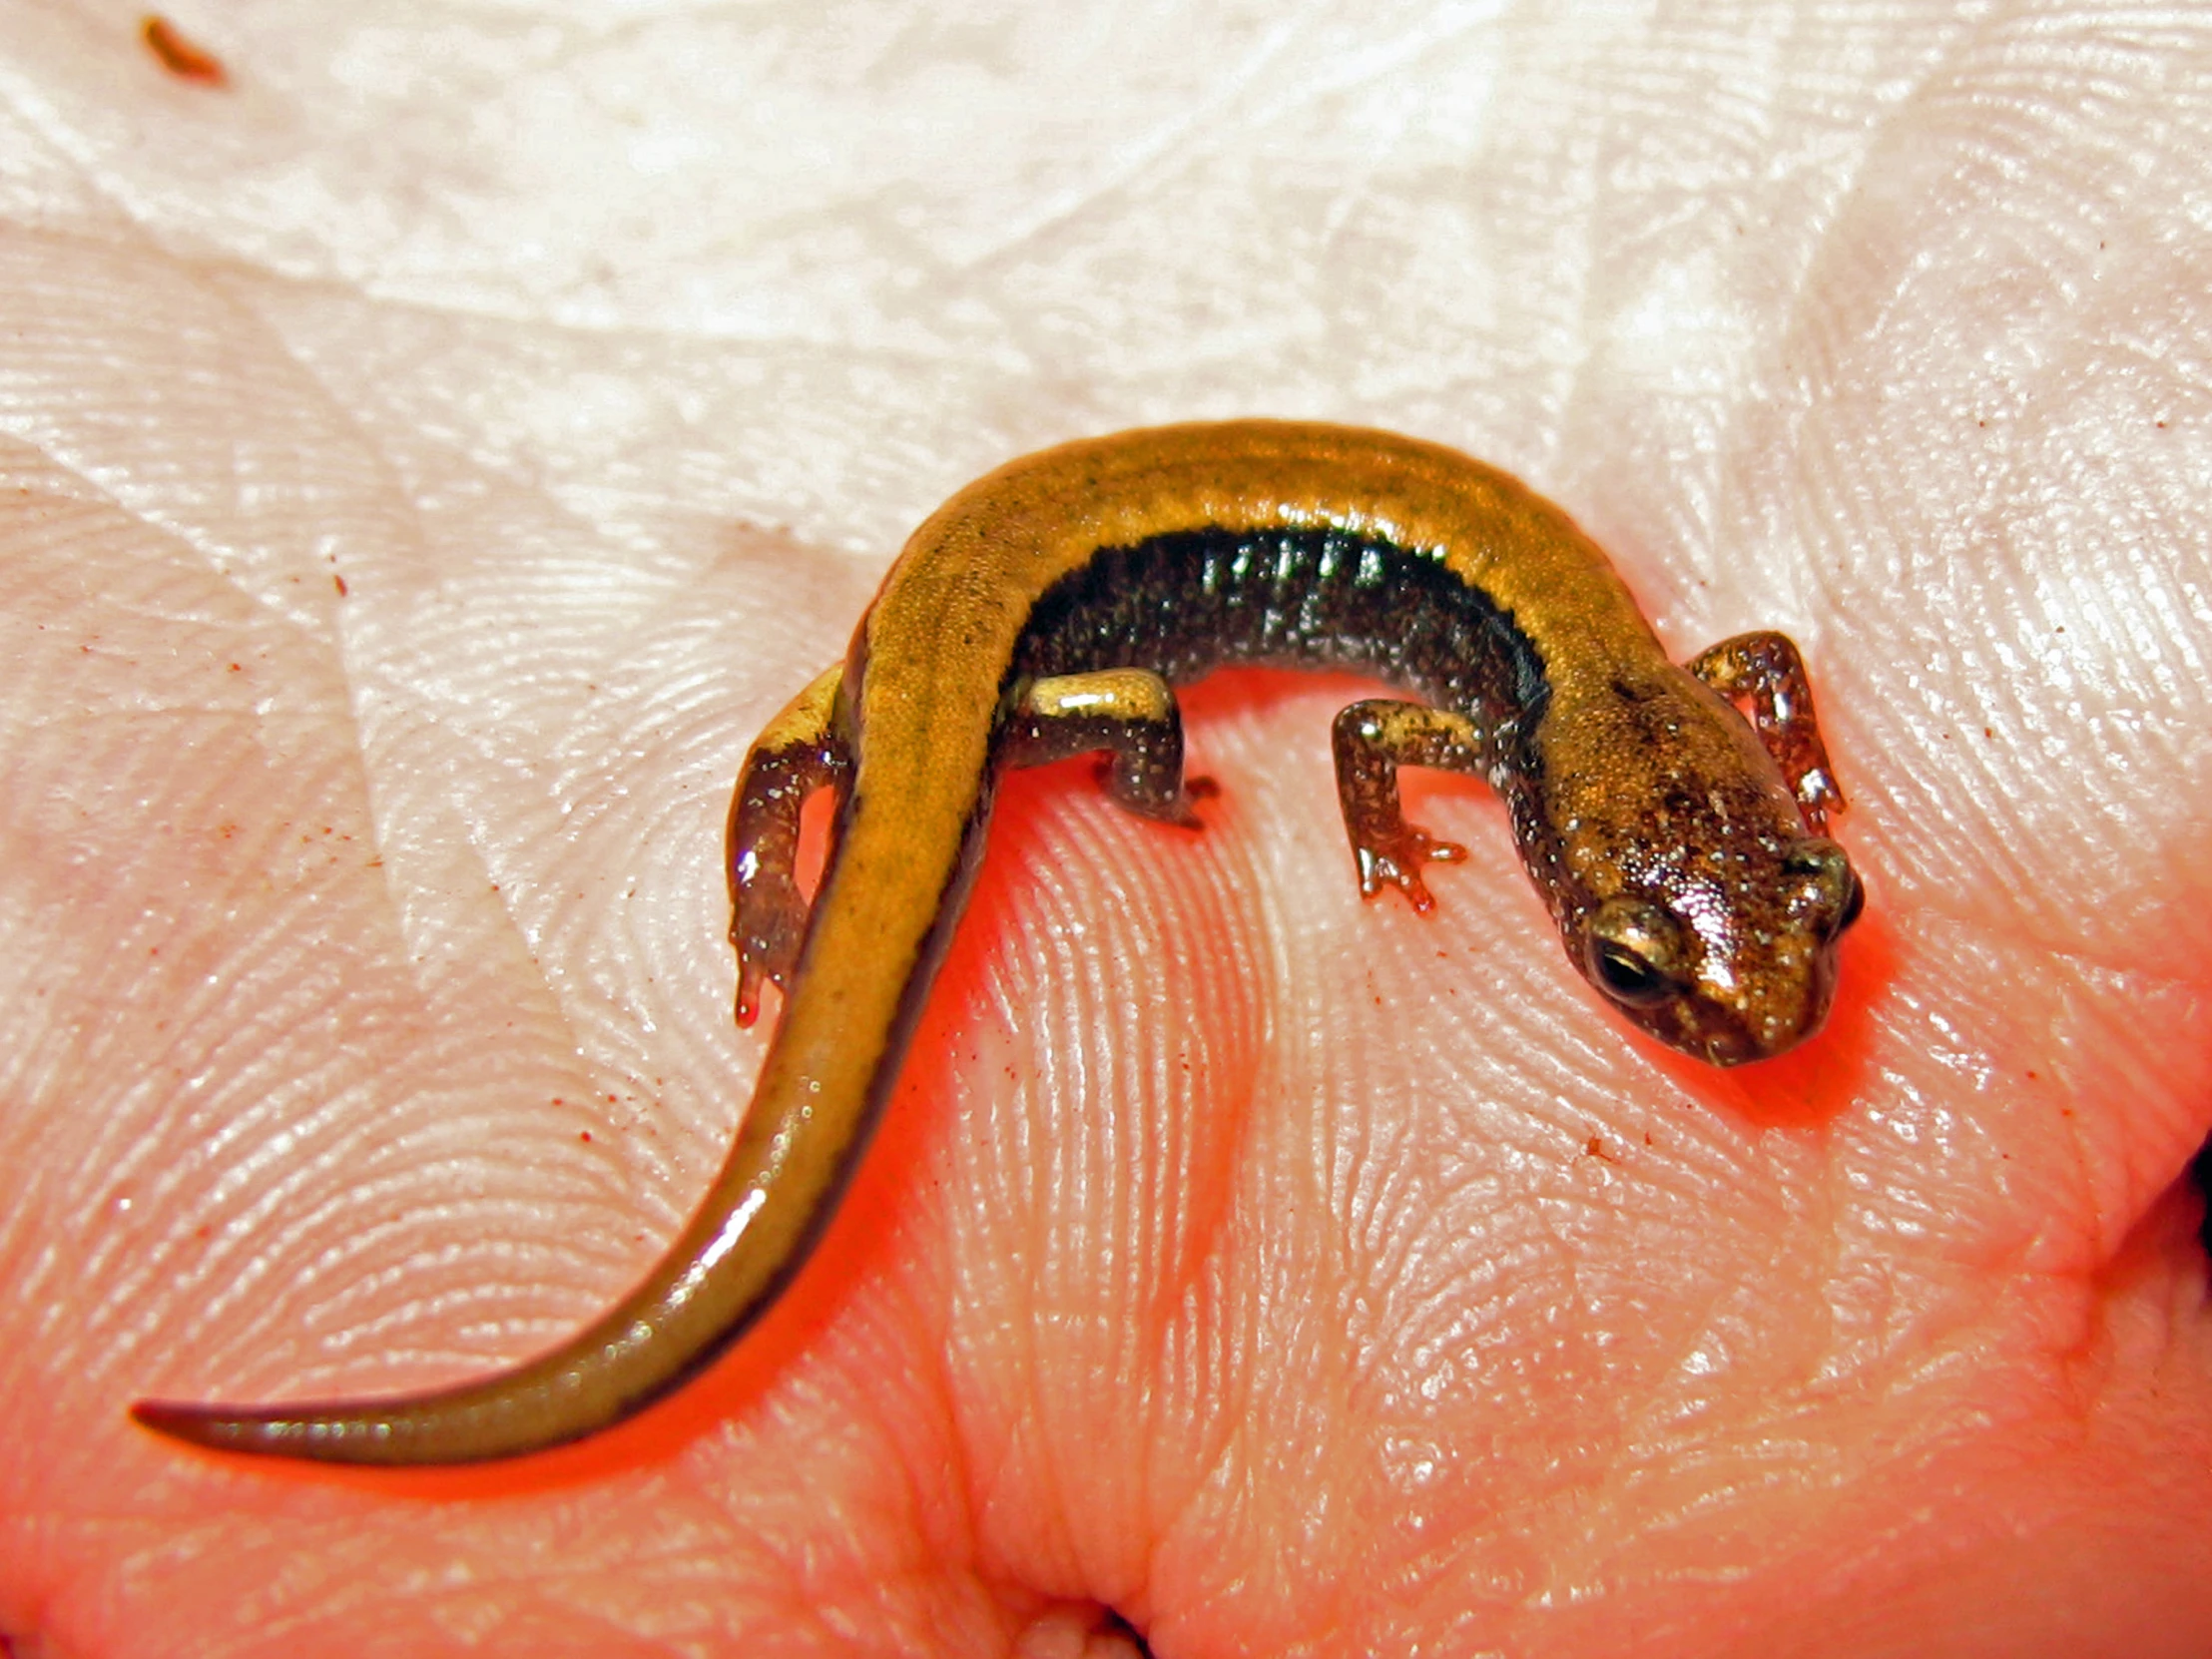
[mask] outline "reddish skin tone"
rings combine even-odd
[[[2202,250],[2153,202],[2188,172],[2153,119],[2194,59],[2128,68],[2103,139],[2012,174],[2002,224],[2078,188],[2114,247],[1945,243],[1972,214],[1942,197],[1962,131],[1927,113],[2003,80],[1969,41],[1902,123],[1770,334],[1810,390],[1730,383],[1720,462],[1648,425],[1652,382],[1592,368],[1551,467],[1501,453],[1507,419],[1396,417],[1526,472],[1612,547],[1678,655],[1754,622],[1786,625],[1808,650],[1853,811],[1838,825],[1873,889],[1830,1031],[1798,1060],[1720,1080],[1623,1036],[1562,960],[1478,783],[1439,780],[1408,807],[1471,848],[1423,919],[1353,894],[1329,780],[1326,727],[1347,686],[1248,678],[1192,697],[1194,763],[1224,786],[1196,841],[1119,815],[1072,766],[1010,783],[987,870],[877,1154],[785,1324],[636,1428],[531,1468],[394,1478],[228,1464],[155,1442],[121,1414],[136,1394],[377,1391],[475,1372],[574,1326],[650,1260],[711,1168],[755,1050],[727,1028],[715,847],[727,780],[750,733],[842,640],[874,574],[818,551],[830,496],[907,522],[999,452],[1111,421],[1086,408],[968,446],[959,408],[923,426],[960,450],[923,464],[844,412],[839,491],[795,493],[796,544],[683,517],[653,530],[691,562],[631,611],[562,598],[560,555],[599,543],[383,401],[360,334],[302,324],[281,284],[227,296],[113,228],[16,244],[9,321],[54,354],[22,359],[3,517],[8,1061],[0,1123],[13,1200],[0,1230],[0,1629],[72,1654],[572,1653],[1075,1653],[1107,1600],[1171,1655],[1393,1652],[2193,1655],[2212,1632],[2212,1367],[2195,1199],[2174,1184],[2212,1116],[2207,762],[2203,558],[2204,395],[2171,342],[2203,337]],[[276,362],[241,312],[305,327],[316,372]],[[530,657],[501,655],[498,601],[536,606]],[[559,482],[582,488],[609,470],[553,436]],[[344,600],[303,526],[343,530]],[[635,593],[608,554],[593,599]],[[273,487],[226,495],[227,464]]]
[[[750,1028],[769,982],[786,993],[739,1134],[693,1217],[646,1279],[586,1328],[518,1369],[403,1397],[260,1406],[140,1400],[132,1413],[145,1426],[212,1449],[377,1465],[449,1465],[543,1452],[625,1421],[699,1373],[773,1308],[829,1224],[888,1101],[987,845],[990,800],[1003,772],[1089,756],[1124,809],[1191,831],[1203,829],[1184,767],[1182,723],[1169,685],[1281,653],[1252,644],[1255,595],[1297,617],[1298,653],[1312,663],[1339,642],[1428,627],[1418,585],[1440,564],[1485,619],[1510,614],[1542,689],[1513,702],[1501,651],[1484,687],[1419,702],[1363,700],[1340,710],[1331,730],[1340,798],[1364,895],[1395,888],[1422,914],[1435,908],[1419,866],[1467,857],[1401,816],[1400,770],[1446,770],[1494,781],[1527,841],[1521,858],[1599,1000],[1673,1049],[1718,1066],[1775,1058],[1818,1032],[1832,1002],[1838,941],[1862,907],[1862,888],[1825,824],[1842,807],[1797,649],[1779,634],[1745,635],[1700,654],[1697,674],[1670,664],[1609,564],[1557,509],[1467,457],[1395,434],[1264,420],[1196,423],[1097,436],[1017,459],[958,494],[915,532],[857,629],[848,661],[804,689],[754,742],[734,793],[726,844],[740,972],[734,1017]],[[1317,559],[1285,593],[1279,553],[1229,581],[1242,600],[1205,613],[1208,582],[1187,558],[1150,573],[1114,566],[1112,551],[1195,533],[1269,536],[1321,520],[1354,532],[1386,525],[1394,571],[1366,581]],[[1330,665],[1410,688],[1493,659],[1399,649]],[[798,871],[808,797],[827,790],[836,830],[811,899]],[[1053,595],[1069,580],[1087,584],[1076,622],[1052,623]],[[1149,643],[1138,605],[1190,632],[1184,644]],[[1533,737],[1491,737],[1531,720]]]

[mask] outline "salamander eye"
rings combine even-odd
[[[1863,883],[1854,871],[1850,875],[1849,891],[1835,925],[1834,933],[1839,936],[1853,925],[1863,914],[1865,897]]]
[[[1780,864],[1786,874],[1807,879],[1810,886],[1799,903],[1811,903],[1828,909],[1834,917],[1826,937],[1837,938],[1859,918],[1864,906],[1864,889],[1842,846],[1825,838],[1814,838],[1797,843],[1784,854]]]
[[[1671,990],[1670,982],[1655,966],[1625,947],[1610,941],[1594,944],[1592,959],[1597,976],[1607,993],[1624,1004],[1643,1005],[1658,1001]]]
[[[1626,896],[1608,899],[1592,914],[1585,934],[1585,957],[1588,975],[1605,993],[1626,1007],[1650,1006],[1677,992],[1684,978],[1684,952],[1681,926],[1661,907]]]

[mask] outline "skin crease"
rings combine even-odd
[[[1932,16],[1808,5],[1645,23],[1297,18],[1270,35],[1180,14],[1066,37],[886,29],[859,67],[747,43],[799,20],[485,23],[224,11],[230,92],[168,85],[125,22],[23,8],[6,18],[5,450],[5,1029],[0,1633],[47,1653],[1113,1653],[1109,1602],[1166,1654],[2197,1654],[2212,1640],[2212,1370],[2195,1199],[2176,1180],[2208,1127],[2205,416],[2204,25],[2183,14]],[[1439,778],[1409,791],[1416,821],[1471,845],[1426,920],[1355,898],[1328,778],[1327,719],[1356,687],[1247,677],[1190,697],[1195,765],[1224,787],[1198,838],[1124,818],[1071,766],[1010,785],[975,901],[847,1219],[762,1340],[633,1430],[523,1468],[389,1478],[219,1462],[133,1430],[129,1397],[371,1393],[479,1372],[555,1341],[642,1272],[712,1170],[759,1046],[729,1030],[715,836],[745,741],[842,643],[884,558],[941,496],[1005,455],[1082,430],[1260,409],[1416,429],[1526,475],[1612,549],[1679,658],[1740,627],[1783,626],[1807,648],[1851,810],[1836,827],[1871,885],[1832,1030],[1802,1058],[1721,1080],[1624,1035],[1563,961],[1479,785]],[[723,150],[673,142],[709,93],[648,72],[681,48],[808,93]],[[964,137],[940,152],[912,122],[941,97]]]

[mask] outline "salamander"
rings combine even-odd
[[[788,1286],[832,1214],[889,1095],[975,872],[1003,770],[1103,751],[1107,791],[1126,809],[1173,824],[1196,824],[1174,687],[1228,664],[1354,670],[1404,694],[1351,703],[1331,733],[1341,803],[1361,889],[1432,905],[1421,867],[1465,854],[1404,822],[1396,774],[1405,765],[1478,773],[1503,801],[1518,853],[1572,960],[1605,1005],[1664,1044],[1719,1067],[1777,1056],[1819,1030],[1834,996],[1839,939],[1861,911],[1863,886],[1826,822],[1842,805],[1797,649],[1780,633],[1745,633],[1675,666],[1604,556],[1563,511],[1504,473],[1428,441],[1327,425],[1254,420],[1164,427],[1078,441],[1012,461],[959,492],[912,534],[844,654],[773,719],[744,762],[726,837],[741,1025],[776,984],[782,1012],[740,1134],[704,1202],[660,1264],[618,1306],[550,1354],[490,1378],[394,1399],[253,1406],[140,1402],[141,1423],[211,1447],[347,1463],[452,1463],[524,1454],[599,1431],[675,1388],[738,1339]],[[830,853],[811,901],[796,875],[802,803],[826,788],[835,799]]]

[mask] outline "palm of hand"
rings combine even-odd
[[[1156,160],[1047,214],[1013,174],[976,183],[936,251],[965,266],[917,314],[878,227],[838,269],[885,286],[824,293],[762,252],[821,259],[829,217],[694,251],[667,294],[709,298],[660,331],[619,331],[655,271],[569,269],[561,313],[508,222],[461,230],[432,278],[402,275],[429,235],[415,182],[321,130],[309,151],[398,226],[380,297],[359,290],[361,227],[237,206],[263,141],[291,153],[320,113],[240,87],[219,115],[156,83],[129,107],[168,147],[103,126],[101,42],[35,38],[54,99],[13,129],[50,167],[17,226],[7,494],[9,1070],[0,1130],[19,1192],[0,1234],[9,1285],[0,1625],[82,1651],[719,1651],[1078,1652],[1113,1605],[1166,1653],[2199,1651],[2212,1372],[2193,1202],[2173,1184],[2207,1127],[2202,908],[2206,747],[2202,380],[2187,369],[2204,302],[2152,186],[2187,169],[2186,42],[2145,45],[2097,136],[2033,117],[2080,78],[2062,37],[2023,79],[1991,39],[1901,41],[1854,86],[1783,50],[1755,71],[1715,69],[1710,41],[1561,42],[1505,32],[1401,64],[1391,98],[1519,74],[1664,174],[1669,136],[1708,141],[1715,85],[1756,87],[1813,159],[1788,191],[1734,177],[1749,233],[1712,242],[1543,124],[1461,144],[1446,187],[1342,190],[1307,299],[1360,340],[1275,337],[1241,380],[1190,373],[1225,325],[1110,283],[1073,310],[1054,285],[1109,250],[1215,293],[1232,327],[1281,325],[1264,267],[1220,277],[1235,190]],[[729,1029],[715,837],[751,726],[837,648],[904,524],[992,459],[1071,430],[1256,407],[1414,427],[1523,470],[1615,549],[1681,655],[1738,626],[1786,625],[1808,644],[1855,809],[1840,824],[1874,889],[1832,1032],[1804,1056],[1724,1080],[1627,1040],[1562,962],[1479,789],[1440,779],[1413,792],[1422,822],[1474,849],[1426,920],[1353,894],[1322,736],[1345,687],[1243,678],[1192,697],[1195,763],[1225,786],[1198,839],[1123,819],[1064,768],[1010,784],[984,878],[877,1151],[821,1261],[762,1339],[638,1429],[530,1470],[342,1479],[193,1459],[128,1427],[136,1393],[378,1392],[472,1372],[546,1345],[619,1292],[678,1223],[725,1140],[758,1046]],[[823,319],[831,344],[734,343],[710,301],[733,292]],[[616,44],[569,42],[552,84],[603,89]],[[1359,102],[1294,40],[1269,82]],[[1647,75],[1637,131],[1598,118],[1622,63]],[[961,119],[1015,123],[1056,97],[1046,47],[1015,104]],[[1498,290],[1409,269],[1399,234]],[[1037,385],[1117,383],[1100,406],[1055,407]],[[1386,390],[1313,406],[1351,361]],[[866,221],[866,154],[828,192]],[[2092,203],[2108,230],[2019,243]],[[1013,320],[1052,373],[992,356]],[[2034,165],[2001,189],[1991,133]],[[111,204],[171,232],[149,249]],[[203,263],[179,225],[241,257]]]

